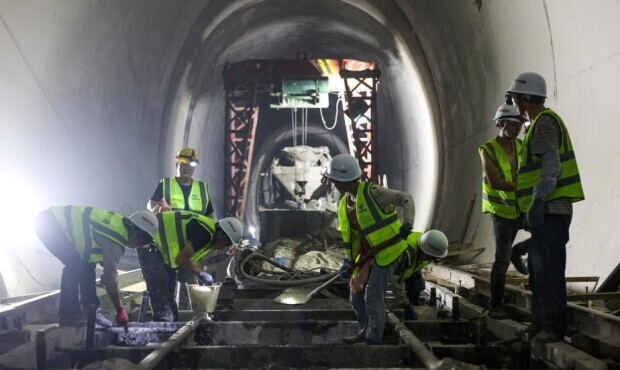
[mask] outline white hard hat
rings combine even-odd
[[[229,238],[233,244],[238,244],[242,242],[243,236],[243,225],[237,218],[233,217],[227,217],[219,220],[218,223],[220,227]]]
[[[518,109],[515,105],[502,104],[498,109],[495,115],[494,119],[495,121],[502,120],[508,120],[516,122],[523,123],[523,119]]]
[[[448,246],[449,242],[445,234],[438,230],[433,230],[426,231],[426,232],[420,236],[419,243],[420,247],[424,253],[428,255],[433,257],[442,258],[446,257],[448,250]]]
[[[515,93],[525,95],[531,95],[538,96],[546,98],[546,83],[544,78],[540,74],[533,72],[524,72],[517,76],[517,77],[513,82],[511,86],[507,91],[509,93]]]
[[[340,154],[333,157],[325,174],[329,179],[341,182],[349,182],[357,179],[363,174],[356,158],[348,154]]]
[[[157,233],[159,224],[156,216],[152,212],[145,210],[141,210],[135,212],[128,218],[135,226],[144,231],[152,237]]]

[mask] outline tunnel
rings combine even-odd
[[[523,71],[535,71],[546,77],[548,94],[547,105],[561,114],[571,134],[586,198],[575,205],[567,251],[566,275],[618,279],[616,269],[620,260],[618,217],[620,172],[616,164],[619,110],[614,91],[620,83],[619,1],[592,2],[553,0],[492,1],[342,0],[120,1],[0,1],[0,101],[2,197],[0,256],[0,298],[21,295],[58,288],[61,266],[38,241],[31,228],[35,213],[53,205],[77,204],[94,206],[128,214],[144,207],[160,178],[174,175],[175,154],[186,145],[197,149],[201,160],[194,176],[208,183],[217,219],[224,216],[224,139],[225,95],[222,73],[226,63],[257,59],[293,59],[299,51],[314,59],[351,59],[374,62],[381,72],[377,118],[379,167],[390,187],[412,193],[416,207],[415,230],[434,228],[444,231],[451,243],[485,249],[481,253],[457,257],[460,263],[485,263],[494,259],[493,232],[488,216],[481,213],[481,166],[476,147],[498,133],[492,118],[514,78]],[[270,145],[282,146],[291,141],[286,115],[276,124],[260,121],[257,129],[264,142],[257,142],[248,193],[255,198],[259,174],[271,159]],[[332,156],[347,149],[342,135],[327,131],[315,111],[309,117],[309,141],[332,147]],[[256,223],[256,207],[248,207],[247,222]],[[325,120],[331,121],[335,109],[331,105]],[[527,237],[527,232],[519,232],[518,241]]]

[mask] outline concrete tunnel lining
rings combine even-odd
[[[433,216],[438,168],[435,130],[426,94],[429,89],[422,86],[415,63],[402,40],[386,22],[385,18],[376,18],[377,10],[368,4],[364,7],[358,4],[319,2],[304,10],[304,16],[299,16],[298,2],[277,1],[273,3],[232,3],[219,11],[226,16],[213,15],[214,9],[206,9],[201,16],[216,20],[218,24],[208,23],[202,28],[200,19],[191,35],[200,35],[200,51],[189,36],[176,67],[178,79],[168,107],[169,114],[164,124],[163,137],[175,138],[166,142],[161,161],[170,167],[175,149],[182,145],[194,145],[209,161],[208,173],[204,173],[206,166],[198,169],[199,176],[206,175],[213,193],[222,193],[223,154],[224,96],[221,72],[226,61],[234,62],[250,59],[294,58],[293,50],[306,51],[310,58],[348,58],[376,61],[382,72],[378,98],[380,167],[382,173],[386,173],[390,186],[413,192],[416,203],[416,227],[423,229],[429,226]],[[193,99],[197,99],[191,120],[186,117]],[[271,129],[259,122],[258,131]],[[223,210],[223,205],[219,198],[216,210]],[[244,27],[234,27],[240,19]],[[353,14],[352,19],[347,19],[347,14]],[[231,33],[222,31],[236,29]],[[251,188],[257,184],[249,183]]]

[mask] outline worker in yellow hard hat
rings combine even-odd
[[[158,213],[168,211],[180,211],[178,210],[190,211],[213,218],[214,212],[208,190],[208,185],[204,182],[193,179],[192,177],[199,162],[197,151],[193,148],[187,147],[180,150],[176,157],[176,176],[161,179],[147,205],[147,209],[153,212]],[[192,272],[181,266],[176,272],[176,276],[177,280],[182,286],[186,283],[196,283],[196,278],[193,272]],[[179,309],[189,309],[189,298],[185,289],[179,289]],[[144,253],[148,253],[148,250],[139,250],[139,256],[142,265],[145,261],[144,257]]]

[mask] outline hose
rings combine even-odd
[[[327,280],[335,276],[338,273],[330,274],[322,274],[311,272],[306,272],[279,265],[274,261],[263,255],[258,253],[250,253],[244,258],[242,260],[239,266],[239,270],[242,276],[250,281],[266,285],[291,287],[319,283]],[[252,263],[252,267],[257,271],[277,276],[277,279],[259,277],[249,274],[246,270],[246,265]],[[256,266],[253,260],[264,261],[280,269],[285,270],[283,272],[270,271]]]

